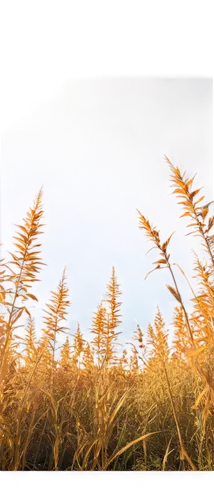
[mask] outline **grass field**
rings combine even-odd
[[[159,232],[139,211],[137,215],[140,229],[156,250],[158,255],[152,272],[164,268],[168,269],[170,285],[166,284],[175,304],[170,335],[173,335],[173,345],[169,347],[168,334],[163,317],[158,307],[145,334],[138,324],[129,348],[118,349],[118,344],[123,342],[121,330],[121,292],[113,266],[105,297],[93,315],[91,327],[91,342],[85,341],[79,325],[75,334],[71,335],[67,325],[69,303],[69,292],[64,271],[55,292],[51,292],[50,302],[44,306],[44,324],[41,332],[36,332],[34,319],[28,309],[28,304],[39,300],[34,294],[34,285],[44,264],[41,255],[40,235],[42,231],[42,190],[37,196],[21,225],[17,226],[13,251],[0,264],[0,470],[103,470],[214,470],[214,258],[214,217],[209,214],[211,202],[205,203],[200,189],[193,187],[194,179],[189,179],[166,158],[171,174],[172,187],[181,207],[181,216],[186,218],[190,234],[199,236],[204,254],[203,262],[195,252],[193,266],[197,282],[195,291],[190,285],[192,297],[192,312],[187,311],[175,277],[173,263],[169,250],[172,234],[165,242],[161,242]],[[57,346],[62,334],[66,334],[66,341],[59,351]],[[180,267],[184,280],[189,280]]]

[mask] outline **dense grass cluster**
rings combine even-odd
[[[75,334],[71,334],[66,323],[70,303],[65,270],[55,292],[51,292],[51,298],[44,310],[44,326],[41,332],[35,332],[35,322],[28,309],[28,302],[38,300],[34,294],[33,286],[43,265],[39,241],[42,225],[42,191],[38,195],[33,206],[27,213],[22,225],[18,225],[14,243],[14,249],[9,258],[0,261],[0,470],[213,470],[214,470],[214,239],[212,232],[214,217],[208,215],[211,202],[202,206],[203,196],[199,195],[200,189],[193,189],[193,179],[189,179],[166,158],[171,171],[171,179],[175,194],[179,197],[183,213],[190,221],[191,233],[200,237],[204,253],[204,262],[195,254],[194,268],[197,279],[197,289],[193,290],[190,284],[192,296],[192,312],[188,314],[177,283],[168,249],[172,235],[165,242],[161,242],[159,231],[138,211],[140,227],[159,254],[153,270],[167,268],[171,285],[166,285],[176,302],[172,321],[173,345],[169,347],[167,331],[159,307],[145,335],[138,324],[129,347],[120,349],[121,341],[120,289],[113,267],[105,298],[97,308],[92,321],[90,342],[85,341],[79,323]],[[66,333],[66,341],[58,351],[58,343],[62,337]]]

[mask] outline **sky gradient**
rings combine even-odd
[[[176,229],[171,245],[171,255],[185,270],[190,279],[193,274],[191,249],[196,244],[193,239],[184,237],[186,231],[186,219],[178,219],[181,213],[174,196],[170,196],[169,168],[164,159],[164,154],[182,170],[187,170],[188,178],[197,172],[195,187],[205,186],[206,201],[213,199],[212,102],[212,79],[199,79],[100,78],[94,79],[71,80],[61,86],[53,98],[40,103],[26,116],[7,128],[2,135],[1,211],[1,239],[3,243],[2,254],[11,249],[14,228],[13,223],[20,223],[42,184],[44,189],[45,233],[41,238],[43,245],[42,256],[47,266],[41,273],[41,282],[34,288],[40,299],[35,311],[36,322],[39,329],[42,324],[42,309],[50,297],[50,291],[55,289],[66,264],[71,303],[69,325],[73,333],[78,320],[87,339],[92,316],[104,295],[113,264],[122,290],[123,331],[126,339],[130,339],[138,321],[145,331],[149,321],[153,320],[157,303],[169,323],[175,302],[164,284],[172,284],[166,271],[160,271],[151,275],[144,281],[145,276],[158,256],[155,251],[144,257],[149,247],[143,232],[138,229],[137,207],[161,232],[163,242]],[[188,299],[190,293],[179,276],[184,297]]]

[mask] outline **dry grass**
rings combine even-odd
[[[192,288],[182,269],[176,264],[191,288],[192,298],[192,312],[188,314],[176,280],[173,266],[168,249],[172,235],[165,242],[161,242],[160,232],[138,211],[140,227],[159,254],[152,271],[167,267],[171,283],[166,285],[176,302],[172,322],[173,345],[169,348],[168,333],[159,307],[145,336],[138,324],[129,347],[119,347],[121,340],[120,290],[114,268],[107,287],[105,300],[99,304],[92,320],[90,342],[84,340],[79,323],[75,333],[71,334],[66,324],[69,304],[69,295],[65,269],[57,289],[51,293],[51,299],[44,309],[44,326],[41,332],[36,332],[34,320],[29,312],[28,303],[39,299],[33,294],[33,288],[43,264],[40,252],[40,238],[42,223],[42,190],[38,195],[33,205],[14,237],[14,249],[8,260],[0,263],[0,470],[203,470],[214,470],[214,464],[214,286],[214,237],[212,233],[214,217],[209,217],[210,202],[201,207],[203,197],[199,196],[200,189],[192,189],[194,179],[189,179],[166,158],[171,171],[174,193],[181,199],[182,215],[189,218],[192,233],[200,238],[206,259],[203,263],[195,253],[194,269],[197,280],[196,291]],[[58,352],[58,345],[62,333],[66,335],[66,341]],[[25,335],[18,333],[22,322],[25,330]]]

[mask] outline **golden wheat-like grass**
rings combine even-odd
[[[166,285],[175,301],[174,315],[168,331],[159,308],[148,326],[146,335],[139,324],[129,338],[122,342],[121,292],[113,266],[104,300],[98,305],[90,327],[90,339],[85,338],[79,323],[73,333],[68,326],[68,314],[70,302],[65,268],[56,291],[51,291],[51,298],[44,308],[44,324],[41,332],[37,330],[34,318],[29,314],[28,301],[38,301],[33,288],[43,264],[41,252],[42,189],[38,194],[22,225],[18,225],[18,230],[14,239],[15,250],[0,262],[0,470],[106,470],[214,470],[214,280],[214,237],[213,233],[214,217],[208,217],[212,202],[200,205],[204,198],[199,195],[200,189],[192,188],[194,180],[187,177],[165,157],[170,168],[172,185],[176,196],[181,197],[182,215],[190,218],[193,235],[199,235],[206,260],[202,261],[195,253],[193,265],[197,284],[194,290],[178,262],[173,264],[168,250],[173,232],[165,242],[161,241],[160,231],[138,210],[139,226],[159,255],[151,272],[164,268],[168,270],[171,282]],[[173,265],[176,265],[190,287],[192,295],[192,311],[188,314],[176,278]],[[23,334],[18,334],[22,322]]]

